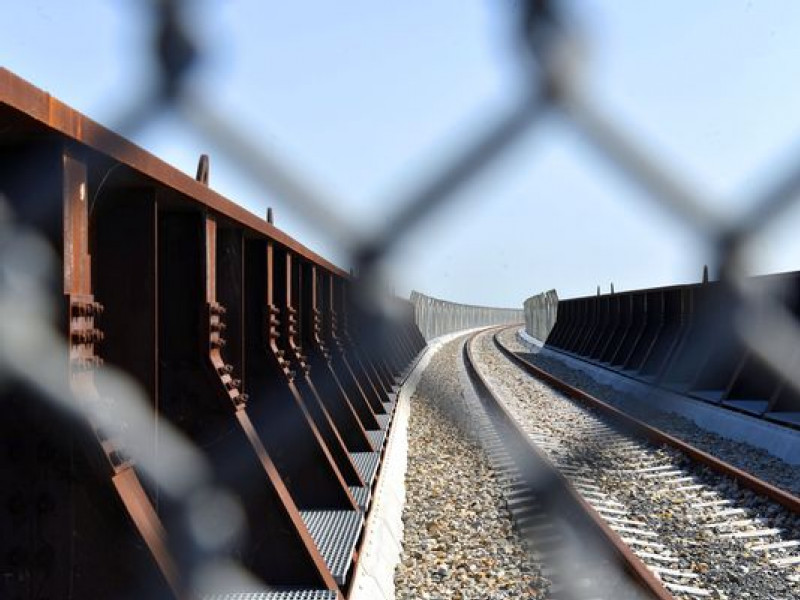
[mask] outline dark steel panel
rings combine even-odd
[[[281,321],[282,313],[276,302],[286,294],[285,250],[274,248],[272,242],[248,240],[245,247],[245,325],[248,332],[246,354],[248,376],[247,391],[249,396],[248,411],[263,443],[271,456],[297,505],[302,509],[325,508],[355,508],[355,504],[299,393],[294,381],[296,374],[287,358],[285,349],[279,346],[283,325]]]

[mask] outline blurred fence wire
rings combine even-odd
[[[152,11],[151,45],[141,50],[152,55],[157,71],[156,83],[112,128],[129,137],[168,110],[182,116],[188,124],[221,149],[230,161],[260,184],[266,192],[293,204],[317,229],[347,244],[364,289],[371,290],[382,261],[395,251],[400,241],[432,213],[448,203],[524,135],[535,135],[536,124],[556,113],[611,167],[642,189],[643,195],[676,215],[687,228],[699,232],[714,248],[716,265],[724,290],[715,325],[737,332],[744,344],[778,376],[791,382],[800,392],[800,381],[791,358],[800,342],[800,325],[767,283],[745,278],[743,255],[750,240],[794,205],[800,192],[800,157],[753,196],[753,210],[734,223],[724,219],[680,173],[668,171],[642,140],[622,126],[594,102],[583,87],[586,51],[592,41],[581,39],[560,3],[554,0],[528,0],[509,7],[516,12],[515,47],[526,91],[508,112],[498,115],[492,128],[447,159],[446,164],[429,178],[419,179],[382,228],[366,238],[355,234],[357,225],[336,211],[337,202],[311,184],[311,179],[260,144],[234,116],[219,113],[207,99],[211,92],[197,87],[190,74],[214,49],[200,46],[192,30],[192,0],[150,0],[147,10]],[[132,439],[150,437],[139,429],[153,427],[136,412],[145,405],[121,376],[105,386],[116,391],[116,402],[102,415],[95,414],[94,405],[65,393],[58,377],[67,370],[65,343],[58,341],[48,307],[39,299],[49,297],[38,277],[42,266],[54,262],[41,248],[34,232],[14,228],[13,215],[0,212],[0,307],[0,375],[5,381],[17,377],[40,388],[44,397],[61,407],[82,411],[93,421],[129,423]],[[146,455],[135,456],[148,476],[172,492],[190,515],[204,512],[203,504],[225,492],[211,487],[202,458],[190,443],[164,423],[159,423],[161,444],[172,447],[170,462],[149,465]],[[209,572],[239,581],[235,587],[253,587],[244,570],[221,557],[230,535],[238,535],[235,530],[210,540],[187,534],[196,546],[184,554],[197,591],[208,592]],[[51,376],[41,378],[43,363]]]

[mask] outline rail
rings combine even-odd
[[[791,340],[792,329],[777,331],[768,323],[778,313],[794,320],[800,317],[800,272],[789,272],[746,279],[744,284],[755,289],[770,289],[770,295],[751,305],[747,313],[741,312],[729,303],[729,290],[723,282],[705,280],[701,283],[645,289],[558,300],[555,321],[550,331],[526,328],[529,334],[546,343],[547,347],[643,382],[688,395],[698,400],[794,428],[800,428],[800,396],[792,374],[800,364],[800,357]],[[770,367],[753,341],[760,338],[782,356],[784,368],[779,370]]]
[[[586,406],[590,407],[637,435],[655,443],[669,446],[688,456],[694,461],[707,466],[714,471],[737,481],[739,485],[771,499],[796,514],[800,514],[800,498],[695,447],[640,420],[565,382],[535,365],[507,347],[495,335],[493,340],[498,349],[515,364],[528,373],[555,389]]]
[[[762,598],[792,597],[797,583],[796,566],[800,561],[796,528],[800,499],[601,402],[528,363],[503,345],[509,331],[482,335],[476,345],[480,368],[511,418],[608,525],[673,594],[683,597],[703,597],[751,592]],[[534,544],[555,528],[538,518],[530,540]],[[562,534],[555,538],[568,547],[571,538]],[[736,579],[741,572],[751,572],[753,577],[742,581]],[[520,369],[533,377],[520,376]]]
[[[592,580],[593,598],[607,592],[610,597],[657,598],[661,600],[671,600],[672,596],[657,578],[580,495],[569,482],[530,439],[493,391],[492,387],[476,367],[473,346],[481,332],[475,332],[464,344],[463,357],[471,381],[499,439],[516,468],[517,479],[510,482],[517,496],[524,492],[528,502],[540,506],[548,522],[561,528],[561,537],[572,545],[577,543],[581,547],[572,547],[569,553],[574,564],[546,565],[570,573],[562,573],[561,582],[570,587],[577,583],[576,573],[597,569],[598,562],[605,571],[602,575],[596,571]],[[530,541],[535,545],[537,540],[533,537]],[[573,597],[574,590],[566,596]]]

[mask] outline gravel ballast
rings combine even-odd
[[[398,600],[426,599],[495,600],[518,598],[544,598],[547,582],[543,580],[513,528],[501,488],[476,436],[473,419],[463,405],[463,390],[458,374],[463,337],[444,345],[433,358],[422,376],[412,401],[409,428],[409,450],[406,480],[406,504],[403,516],[404,530],[403,553],[395,575],[396,596]]]
[[[558,465],[590,504],[605,512],[611,526],[669,586],[676,597],[697,597],[769,599],[798,597],[798,566],[793,563],[796,546],[764,550],[759,545],[793,543],[800,537],[798,518],[748,491],[739,489],[736,483],[691,463],[673,449],[659,448],[619,434],[598,416],[544,385],[516,367],[496,350],[490,336],[483,334],[476,345],[476,356],[483,374],[517,420],[554,463]]]
[[[796,495],[800,494],[800,465],[791,465],[777,458],[766,451],[746,443],[735,441],[701,428],[690,419],[676,414],[658,410],[649,403],[638,398],[631,394],[597,382],[585,373],[571,367],[555,357],[541,355],[518,338],[516,328],[502,330],[499,337],[504,345],[515,352],[524,353],[524,358],[563,381],[612,405],[621,409],[653,426],[709,453],[772,484]]]

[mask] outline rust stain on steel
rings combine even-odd
[[[131,467],[114,474],[112,481],[115,488],[129,515],[150,551],[168,584],[178,599],[188,597],[182,588],[178,568],[168,550],[166,540],[166,533],[135,472]]]
[[[208,357],[212,368],[216,374],[226,393],[235,406],[243,405],[247,399],[247,395],[242,392],[242,379],[234,377],[234,367],[226,363],[222,354],[222,350],[226,344],[223,334],[227,327],[224,318],[227,312],[226,308],[217,302],[217,291],[216,287],[217,271],[217,225],[214,219],[207,216],[205,220],[205,246],[206,258],[205,263],[206,301],[205,305],[208,328]]]
[[[591,395],[576,388],[535,366],[504,346],[495,335],[494,342],[503,354],[531,374],[576,400],[592,407],[633,429],[652,441],[668,445],[684,453],[696,461],[706,465],[718,472],[734,479],[744,486],[775,501],[794,513],[800,513],[800,498],[782,489],[768,483],[722,460],[639,420]]]
[[[64,292],[70,294],[91,295],[91,278],[90,257],[88,250],[87,171],[86,165],[65,152],[62,155],[63,182],[62,195],[64,200],[63,205],[64,275]]]
[[[96,386],[94,370],[102,365],[104,361],[95,353],[95,345],[103,340],[103,332],[96,328],[95,317],[103,313],[103,306],[95,300],[92,289],[87,196],[87,165],[66,151],[62,151],[63,184],[63,269],[64,293],[68,300],[69,320],[68,330],[70,369],[69,385],[79,401],[89,404],[100,401],[101,396]],[[97,423],[90,417],[90,422],[98,442],[109,462],[110,476],[119,497],[168,584],[177,597],[183,597],[177,569],[167,547],[165,531],[134,469],[133,464],[125,455],[117,440],[106,438]]]
[[[309,411],[295,381],[298,374],[293,370],[291,361],[287,359],[287,351],[280,347],[278,341],[282,334],[278,329],[280,322],[278,317],[282,315],[281,308],[276,302],[281,302],[276,296],[276,261],[274,243],[267,242],[266,250],[267,254],[267,309],[269,317],[269,349],[276,358],[281,370],[285,377],[284,383],[288,388],[293,399],[302,414],[304,420],[320,449],[334,482],[338,483],[338,491],[342,494],[349,510],[358,510],[357,503],[350,492],[349,488],[335,462],[331,453]],[[291,265],[290,252],[284,258],[286,267],[285,278],[286,294],[283,301],[286,305],[286,312],[284,328],[286,332],[285,337],[290,334],[293,327],[289,320],[291,308],[289,302],[291,286]]]
[[[615,554],[619,562],[641,586],[659,600],[674,600],[674,598],[655,575],[606,523],[602,517],[582,498],[572,485],[550,461],[535,445],[493,393],[487,382],[475,367],[472,351],[472,344],[481,331],[471,335],[465,346],[465,355],[467,367],[474,375],[485,395],[492,399],[502,418],[512,429],[516,437],[539,463],[549,470],[554,479],[574,503],[581,508],[597,531]]]
[[[301,517],[299,510],[293,500],[277,469],[260,439],[244,407],[239,407],[236,411],[236,417],[255,451],[259,460],[280,500],[279,509],[283,511],[284,516],[292,522],[293,526],[291,531],[299,539],[306,554],[315,566],[317,574],[323,581],[327,590],[338,590],[338,585],[335,581]]]
[[[241,382],[233,378],[233,367],[225,363],[222,353],[224,342],[221,337],[225,308],[217,302],[216,280],[217,276],[217,224],[214,218],[207,216],[205,220],[206,272],[206,303],[209,320],[209,359],[223,386],[233,403],[236,418],[250,444],[272,487],[279,499],[278,508],[293,525],[292,530],[307,557],[315,567],[316,573],[322,580],[328,590],[337,590],[338,586],[303,521],[300,513],[269,454],[258,435],[246,410],[247,395],[241,392]],[[207,180],[208,170],[206,160],[205,176]]]
[[[158,158],[126,139],[71,108],[54,97],[17,76],[5,68],[0,67],[0,103],[19,111],[55,131],[114,159],[167,187],[216,211],[275,241],[324,268],[341,277],[349,279],[348,273],[267,222]]]

